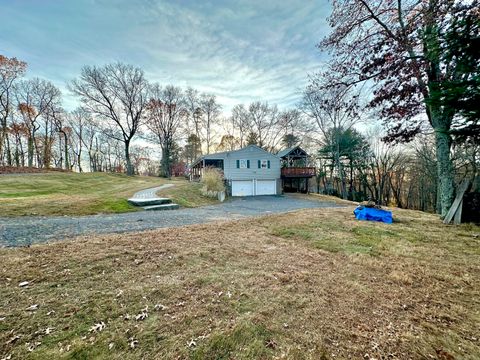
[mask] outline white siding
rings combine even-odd
[[[249,146],[240,150],[227,153],[224,158],[224,170],[225,178],[229,180],[250,180],[254,179],[273,180],[279,179],[281,170],[280,165],[280,159],[275,155],[271,154],[256,146]],[[237,161],[242,159],[249,160],[250,162],[250,168],[237,168]],[[258,167],[258,161],[265,160],[270,161],[270,168],[263,169]]]

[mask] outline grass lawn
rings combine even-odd
[[[172,183],[184,190],[182,198],[178,193],[180,201],[187,201],[191,206],[203,204],[199,190],[194,184],[190,189],[190,183],[182,179],[169,180],[156,177],[146,177],[138,176],[130,177],[120,174],[96,173],[66,173],[52,172],[50,173],[9,175],[0,176],[0,216],[47,215],[85,215],[103,213],[118,213],[139,210],[129,204],[126,199],[133,195],[136,191],[168,183]],[[211,201],[205,198],[203,202],[208,203]]]
[[[220,202],[216,199],[207,197],[202,195],[201,191],[202,185],[201,183],[184,181],[185,180],[177,180],[171,183],[176,185],[159,191],[157,195],[161,197],[167,197],[173,199],[175,203],[176,203],[183,207],[195,207],[216,204]]]
[[[99,236],[24,248],[0,249],[0,358],[11,355],[13,359],[260,359],[264,358],[307,359],[480,359],[480,227],[471,225],[444,226],[435,216],[412,211],[395,210],[396,223],[391,225],[355,221],[349,207],[340,209],[315,209],[280,215],[132,234]],[[18,286],[23,281],[29,281],[28,286]]]

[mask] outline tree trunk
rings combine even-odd
[[[163,174],[166,178],[170,178],[171,176],[171,159],[170,150],[167,146],[162,149],[161,169],[161,170]]]
[[[452,204],[455,196],[455,190],[454,175],[452,163],[450,156],[451,139],[450,135],[447,131],[440,129],[435,129],[436,152],[437,162],[438,183],[439,187],[438,191],[440,195],[440,207],[441,205],[440,213],[442,218],[446,215]]]
[[[34,140],[31,135],[28,138],[28,167],[32,167],[33,165],[34,147]]]
[[[126,174],[130,176],[133,176],[134,174],[134,170],[131,162],[129,150],[130,141],[125,141],[125,154],[126,170]]]
[[[67,135],[68,134],[64,133],[64,145],[65,169],[69,170],[70,169],[70,165],[68,153],[68,140]]]

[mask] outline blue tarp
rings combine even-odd
[[[378,221],[390,224],[393,222],[392,213],[391,211],[377,209],[360,206],[354,210],[355,217],[359,220]]]

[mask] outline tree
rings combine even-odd
[[[80,98],[85,107],[102,121],[99,125],[102,132],[109,137],[123,143],[126,168],[127,175],[133,175],[134,171],[130,157],[130,144],[140,128],[148,101],[148,83],[141,69],[133,66],[120,63],[113,63],[102,67],[92,66],[86,66],[82,68],[80,77],[72,81],[69,87],[72,92]]]
[[[187,139],[186,146],[185,144],[184,151],[184,157],[187,163],[188,164],[192,164],[196,159],[200,157],[202,153],[201,148],[201,141],[199,137],[195,134],[190,134]]]
[[[177,147],[176,140],[179,131],[181,127],[187,119],[188,113],[185,107],[185,100],[184,95],[181,89],[170,85],[163,89],[157,85],[153,85],[151,92],[152,97],[147,106],[146,110],[146,124],[149,130],[153,133],[162,149],[161,171],[163,176],[167,177],[171,177],[171,168],[174,161],[174,151]]]
[[[330,51],[333,59],[326,74],[332,87],[342,84],[352,84],[368,82],[373,86],[373,96],[368,106],[378,109],[388,129],[387,141],[409,141],[423,130],[422,116],[424,113],[435,134],[438,179],[442,215],[446,214],[452,203],[454,196],[454,173],[450,153],[452,141],[451,132],[457,122],[459,128],[465,127],[465,118],[455,116],[460,110],[451,106],[446,99],[448,84],[465,81],[472,77],[474,70],[478,75],[478,63],[465,73],[466,69],[457,57],[448,57],[449,35],[456,24],[468,18],[477,19],[478,1],[465,2],[458,0],[447,1],[437,0],[418,1],[414,0],[382,1],[370,0],[336,0],[329,21],[333,29],[332,33],[319,44],[320,49]],[[466,32],[457,33],[466,39],[478,37],[478,27],[472,27]]]
[[[282,137],[282,145],[286,148],[290,148],[295,146],[300,143],[300,138],[292,134],[287,134]]]
[[[259,142],[257,133],[250,131],[246,139],[246,144],[249,145],[255,145],[259,146]]]
[[[276,106],[271,106],[267,103],[262,103],[258,101],[250,104],[248,108],[249,123],[251,131],[255,133],[258,146],[270,150],[274,148],[281,136],[277,126],[277,120],[278,110]]]
[[[234,130],[238,131],[239,144],[240,148],[243,148],[245,144],[245,139],[247,135],[250,128],[249,125],[249,120],[248,111],[243,104],[238,104],[240,105],[235,105],[232,109],[231,120]]]
[[[76,157],[76,161],[78,168],[78,172],[83,172],[82,163],[81,161],[82,157],[82,151],[84,147],[88,148],[86,140],[86,134],[89,124],[91,124],[93,120],[90,113],[85,108],[79,107],[67,115],[67,122],[76,140],[75,146],[73,147],[73,151]]]
[[[232,135],[228,134],[222,136],[221,140],[217,147],[217,151],[232,151],[238,149],[239,145],[239,140]]]
[[[49,159],[45,159],[45,152],[48,147],[48,138],[49,136],[47,124],[51,123],[51,117],[54,110],[59,107],[61,94],[58,88],[54,86],[51,82],[42,79],[34,78],[35,79],[21,81],[16,92],[17,97],[18,109],[22,117],[28,131],[28,141],[27,148],[28,166],[32,168],[35,153],[37,156],[37,166],[44,165],[49,166]],[[45,132],[43,161],[40,161],[40,152],[38,148],[36,133],[41,129],[40,119],[44,118],[44,128]]]
[[[186,108],[188,112],[188,116],[189,126],[192,125],[194,129],[194,133],[199,140],[201,137],[202,122],[201,120],[202,114],[202,110],[200,107],[200,95],[198,91],[190,87],[185,90],[185,96]]]
[[[330,87],[330,83],[326,77],[318,77],[305,89],[301,107],[304,112],[313,122],[323,139],[324,147],[327,146],[332,159],[332,172],[336,169],[342,183],[341,193],[343,198],[347,197],[346,178],[346,174],[343,168],[342,156],[344,156],[341,142],[357,134],[352,131],[352,127],[360,120],[358,103],[359,95],[353,92],[351,86],[340,85],[334,88]]]
[[[362,135],[353,128],[345,129],[341,127],[331,127],[326,133],[324,138],[323,145],[319,151],[320,158],[327,159],[331,162],[330,171],[330,182],[333,183],[334,172],[340,180],[340,189],[341,197],[347,199],[347,173],[348,167],[343,163],[347,160],[350,170],[350,188],[352,191],[353,183],[353,171],[355,162],[359,159],[364,158],[368,150],[365,139]]]
[[[218,118],[220,114],[221,109],[221,105],[217,101],[215,95],[211,94],[201,94],[200,104],[201,112],[203,116],[203,126],[205,143],[207,148],[207,154],[209,154],[212,143],[213,135],[213,126],[218,123]]]
[[[7,129],[8,131],[8,119],[14,109],[13,102],[13,95],[15,84],[18,78],[22,77],[26,70],[27,65],[25,62],[18,60],[14,57],[10,58],[0,55],[0,136],[0,163],[4,163],[4,148],[6,153],[6,163],[11,166],[12,164],[12,159]]]

